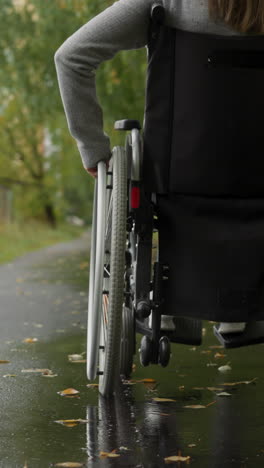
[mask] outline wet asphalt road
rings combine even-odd
[[[85,373],[85,364],[68,362],[68,354],[85,353],[86,341],[86,323],[88,248],[89,238],[48,248],[26,256],[0,268],[0,360],[9,362],[0,364],[1,425],[0,434],[0,468],[38,468],[54,466],[58,463],[72,462],[89,467],[167,467],[165,458],[180,455],[187,460],[170,464],[181,468],[189,465],[197,468],[259,468],[264,466],[264,398],[263,345],[227,351],[215,346],[219,345],[212,333],[212,324],[204,323],[204,342],[202,347],[193,348],[185,345],[173,345],[173,355],[169,366],[165,369],[153,366],[143,369],[136,357],[132,382],[121,384],[118,395],[111,402],[99,398],[96,388],[88,388]],[[63,397],[56,393],[67,388],[74,388],[80,392],[77,397]],[[55,421],[81,418],[85,422],[69,427]],[[49,369],[56,377],[44,376],[35,369]],[[232,369],[224,374],[217,369],[227,363]],[[116,458],[100,456],[100,452],[113,452]],[[36,342],[24,343],[26,338],[37,338]],[[143,379],[152,379],[156,382],[138,382]],[[173,401],[156,401],[157,397]]]

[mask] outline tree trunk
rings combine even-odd
[[[53,205],[49,202],[46,202],[44,206],[46,217],[47,220],[50,226],[55,229],[57,225],[56,218]]]

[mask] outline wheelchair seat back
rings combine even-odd
[[[165,287],[164,310],[169,314],[202,319],[230,322],[264,320],[264,174],[263,123],[264,95],[263,91],[264,73],[264,36],[221,36],[183,31],[152,23],[149,36],[148,53],[148,69],[144,126],[143,179],[145,191],[157,193],[157,210],[159,226],[159,261],[168,266],[169,272]]]
[[[223,36],[182,31],[161,25],[157,28],[150,29],[148,49],[148,70],[144,130],[144,157],[143,178],[146,183],[146,190],[158,193],[171,192],[217,196],[251,197],[264,195],[263,173],[264,167],[263,147],[264,71],[264,36]]]

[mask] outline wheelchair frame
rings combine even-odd
[[[114,147],[109,168],[101,161],[98,166],[98,177],[95,184],[91,244],[87,340],[87,378],[92,381],[99,375],[99,391],[104,396],[109,396],[114,392],[120,377],[129,378],[132,371],[133,359],[136,348],[136,332],[143,334],[139,351],[142,365],[146,366],[152,363],[158,363],[166,367],[170,358],[170,341],[174,341],[198,345],[201,343],[201,321],[181,318],[181,329],[185,333],[173,338],[171,331],[161,334],[161,319],[163,300],[163,285],[166,280],[167,266],[156,261],[153,265],[153,232],[157,231],[157,219],[155,213],[155,206],[150,195],[145,193],[140,178],[142,160],[142,145],[139,122],[126,120],[116,122],[115,129],[132,131],[127,137],[125,148]],[[149,319],[151,313],[151,326]]]

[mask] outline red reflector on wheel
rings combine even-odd
[[[139,208],[140,202],[140,191],[139,187],[132,187],[131,190],[131,208],[133,209],[135,209]]]

